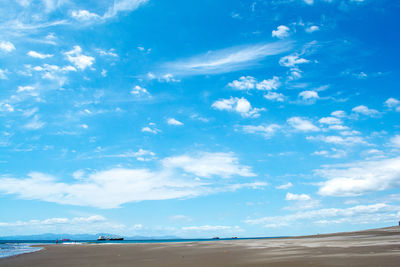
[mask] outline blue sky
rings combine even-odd
[[[299,235],[360,229],[393,225],[400,219],[400,134],[399,53],[399,4],[394,1],[356,0],[186,1],[130,0],[100,1],[40,0],[0,1],[0,235],[55,233],[88,233],[109,232],[124,235],[174,235],[183,237]]]

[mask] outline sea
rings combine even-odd
[[[43,248],[39,245],[56,244],[56,240],[0,240],[0,258],[8,257],[28,253],[39,251]],[[118,244],[141,243],[160,243],[183,242],[195,242],[212,241],[214,242],[230,240],[239,240],[260,239],[277,238],[281,237],[257,237],[255,238],[227,238],[211,239],[207,238],[203,239],[157,239],[135,240],[109,241],[85,240],[73,240],[62,242],[58,242],[58,244],[74,245],[75,244]]]

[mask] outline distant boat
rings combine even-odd
[[[221,239],[218,237],[214,237],[211,239]]]
[[[61,242],[67,242],[72,241],[70,239],[66,238],[64,239],[62,239]]]
[[[237,239],[237,237],[233,237],[230,239]]]
[[[114,236],[109,235],[111,236],[100,235],[97,239],[99,241],[121,241],[125,239],[122,237],[117,236],[113,235]]]

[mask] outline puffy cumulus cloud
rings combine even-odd
[[[273,78],[269,79],[265,79],[259,83],[254,77],[250,76],[243,76],[236,80],[235,80],[227,85],[231,87],[238,90],[249,90],[253,89],[262,90],[276,90],[281,84],[279,80],[279,77],[275,76]]]
[[[272,136],[282,127],[276,124],[271,124],[269,125],[246,125],[242,126],[242,128],[243,132],[251,134],[258,134],[263,136],[263,137],[268,139],[272,137]]]
[[[255,176],[250,167],[240,165],[237,157],[235,157],[233,153],[213,153],[203,152],[193,156],[185,155],[174,157],[165,158],[162,162],[164,167],[171,168],[176,168],[181,169],[188,173],[191,173],[199,177],[209,178],[213,176],[216,176],[224,178],[230,178],[235,175],[246,177],[250,177]]]
[[[316,25],[312,25],[310,26],[305,28],[305,30],[308,34],[309,33],[315,32],[320,30],[320,27]]]
[[[362,137],[358,136],[348,136],[346,137],[333,135],[329,136],[325,136],[321,135],[322,136],[306,136],[307,140],[320,141],[331,144],[342,145],[348,146],[359,145],[368,145],[368,143]]]
[[[300,64],[302,64],[309,63],[310,61],[306,59],[298,57],[300,56],[296,54],[292,54],[292,55],[285,56],[283,57],[279,60],[279,64],[282,66],[289,67],[295,67]]]
[[[311,200],[311,197],[309,195],[305,194],[297,194],[289,193],[289,191],[286,195],[285,200],[292,201],[292,200],[303,201]]]
[[[333,111],[331,114],[331,116],[337,117],[339,118],[343,118],[347,116],[346,112],[341,110],[336,110],[338,111]]]
[[[323,124],[334,125],[342,124],[343,123],[341,119],[333,117],[324,117],[320,119],[319,118],[319,123]]]
[[[314,91],[307,90],[305,91],[300,92],[298,96],[304,101],[306,102],[313,103],[320,98],[319,97],[318,92]]]
[[[390,145],[397,148],[400,148],[400,135],[396,135],[390,139]]]
[[[264,80],[256,84],[256,88],[259,90],[276,90],[281,84],[279,80],[279,77],[275,76],[271,79]]]
[[[67,58],[67,60],[73,64],[79,69],[84,70],[87,68],[92,66],[95,60],[95,58],[90,56],[87,56],[82,54],[82,50],[80,46],[74,46],[72,50],[65,52],[64,54]]]
[[[148,126],[143,127],[141,130],[142,132],[146,132],[154,134],[157,134],[162,131],[157,128],[156,127],[155,123],[149,123]]]
[[[222,99],[214,102],[212,105],[213,108],[219,110],[224,110],[239,113],[241,116],[246,117],[255,118],[260,116],[259,112],[266,110],[263,108],[253,108],[248,100],[244,98],[231,97],[230,99]]]
[[[182,126],[183,124],[183,123],[173,118],[169,118],[167,121],[167,122],[169,125]]]
[[[150,96],[150,94],[147,90],[147,89],[142,87],[138,85],[137,85],[133,87],[130,93],[135,96],[137,97]]]
[[[294,185],[290,182],[288,182],[288,183],[280,185],[275,187],[276,189],[285,190],[290,188]]]
[[[62,181],[48,174],[33,172],[28,174],[27,178],[17,178],[6,176],[0,177],[0,191],[6,194],[16,195],[20,199],[40,200],[55,203],[82,206],[88,206],[102,208],[115,208],[125,203],[152,200],[176,199],[193,197],[227,191],[233,191],[242,188],[258,188],[266,186],[266,183],[236,183],[231,179],[227,180],[222,178],[232,178],[238,176],[251,177],[255,175],[248,166],[240,165],[237,158],[231,153],[199,153],[194,156],[185,155],[166,158],[161,161],[161,169],[157,170],[125,168],[117,168],[85,174],[81,173],[79,179]],[[198,177],[208,178],[206,183],[199,181]]]
[[[310,121],[306,119],[299,117],[292,117],[287,120],[288,124],[296,130],[298,131],[307,132],[313,132],[320,131],[320,128],[316,126]]]
[[[272,37],[276,37],[280,39],[283,39],[289,36],[291,34],[289,33],[290,29],[287,26],[283,25],[281,25],[277,27],[277,29],[272,31]]]
[[[302,1],[308,5],[313,5],[314,4],[314,0],[304,0]]]
[[[244,222],[251,225],[261,225],[267,228],[284,227],[295,224],[312,224],[316,225],[325,224],[323,225],[332,224],[358,224],[392,222],[398,218],[398,211],[400,207],[386,204],[384,203],[375,203],[377,204],[365,205],[359,205],[351,207],[341,208],[333,208],[315,209],[307,211],[300,211],[290,214],[279,216],[270,216],[253,219],[248,219]]]
[[[399,187],[400,185],[400,157],[369,161],[362,161],[349,164],[330,166],[315,171],[315,175],[328,179],[321,183],[318,193],[324,196],[356,196],[365,194],[370,192],[387,190]]]
[[[102,18],[97,14],[89,12],[91,11],[85,10],[73,10],[71,13],[71,17],[77,20],[82,21],[89,21],[98,20]]]
[[[400,101],[398,99],[394,98],[388,98],[384,103],[386,107],[388,107],[390,109],[396,109],[396,111],[400,111]]]
[[[254,89],[255,87],[256,82],[257,82],[255,78],[251,76],[243,76],[238,79],[239,80],[234,80],[227,85],[238,90],[247,90]]]
[[[379,115],[380,114],[379,111],[378,111],[374,109],[370,109],[366,106],[364,105],[360,105],[353,108],[352,111],[356,113],[361,114],[372,117],[375,117]]]
[[[11,42],[7,41],[1,41],[0,44],[0,50],[7,53],[12,51],[15,50],[15,46]]]
[[[272,92],[268,92],[265,96],[264,94],[264,98],[268,99],[267,100],[279,102],[284,102],[285,100],[285,96],[281,93]]]

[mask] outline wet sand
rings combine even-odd
[[[38,252],[0,259],[0,266],[121,266],[204,266],[208,267],[215,266],[400,266],[400,227],[390,227],[386,228],[354,232],[290,238],[250,240],[238,240],[203,242],[169,243],[137,244],[83,244],[45,245],[43,250]]]

